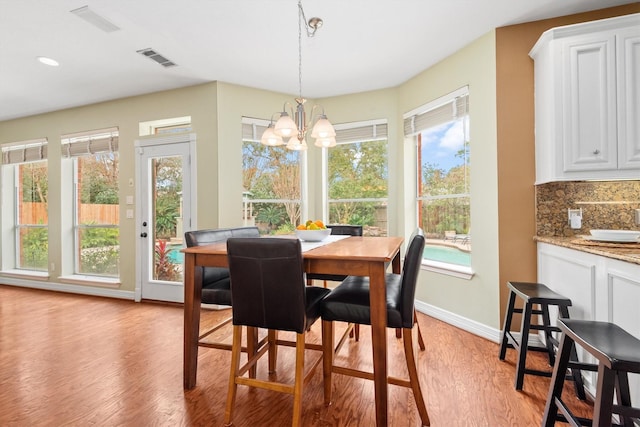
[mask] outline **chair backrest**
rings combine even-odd
[[[259,229],[256,227],[241,227],[237,228],[232,228],[210,229],[189,231],[184,233],[186,246],[189,247],[206,245],[225,241],[229,238],[234,237],[260,237]],[[229,272],[227,268],[219,267],[205,267],[203,277],[203,287],[229,277]]]
[[[293,331],[303,334],[306,326],[306,297],[303,262],[299,239],[275,238],[231,238],[226,241],[231,281],[232,315],[234,325],[243,325],[269,329]]]
[[[417,279],[419,273],[425,245],[425,239],[423,229],[417,228],[410,238],[403,265],[402,274],[402,310],[401,315],[403,323],[403,327],[412,328],[414,321],[414,308]]]
[[[189,247],[205,245],[225,241],[231,237],[260,237],[259,230],[257,227],[240,227],[236,228],[223,228],[217,229],[197,230],[185,232],[185,238],[186,246]]]
[[[362,236],[363,234],[363,225],[354,225],[332,224],[328,224],[326,228],[331,229],[331,235],[341,235]]]

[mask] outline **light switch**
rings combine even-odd
[[[133,219],[134,217],[134,213],[133,209],[127,209],[126,212],[126,218],[129,219]]]
[[[129,205],[133,205],[133,196],[126,196],[126,204]]]

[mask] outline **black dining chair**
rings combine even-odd
[[[386,273],[387,328],[401,329],[409,380],[388,376],[388,383],[407,387],[412,389],[417,408],[423,425],[428,426],[430,422],[419,381],[413,343],[412,330],[416,322],[414,305],[416,285],[425,244],[424,232],[419,227],[411,237],[400,274]],[[334,337],[333,322],[339,321],[357,324],[371,325],[370,308],[370,285],[368,277],[348,276],[342,283],[332,290],[330,294],[323,299],[322,307],[324,362],[324,388],[325,404],[330,404],[332,391],[332,373],[348,375],[368,379],[374,378],[372,373],[342,366],[334,366],[334,356],[339,351],[344,339],[334,349]]]
[[[202,292],[201,303],[225,306],[231,306],[230,274],[228,268],[216,267],[204,267],[202,277]],[[251,226],[249,227],[211,229],[189,231],[184,233],[186,246],[189,247],[207,245],[227,241],[230,237],[241,238],[260,237],[259,228]],[[231,322],[231,315],[223,320],[201,334],[198,339],[198,345],[204,347],[228,350],[232,350],[232,344],[204,339]],[[246,351],[250,353],[255,353],[260,345],[264,344],[265,340],[259,342],[254,329],[248,332]],[[251,370],[253,376],[256,370]]]
[[[301,422],[303,385],[309,380],[322,359],[322,346],[305,343],[305,333],[320,316],[322,299],[329,293],[328,289],[305,285],[304,271],[300,240],[294,239],[271,238],[247,239],[231,238],[227,242],[227,249],[231,279],[233,338],[232,359],[224,423],[231,426],[236,397],[237,386],[242,385],[286,393],[293,395],[293,426],[299,426]],[[268,351],[269,357],[269,373],[275,372],[277,346],[290,344],[277,338],[277,331],[291,331],[296,333],[296,355],[294,384],[246,377],[247,371],[258,363],[259,359]],[[240,359],[242,336],[242,326],[268,329],[268,342],[254,355],[250,356],[246,364],[240,366]],[[304,370],[305,349],[320,350],[319,356],[305,375]]]

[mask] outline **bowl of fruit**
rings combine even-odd
[[[313,242],[317,242],[321,241],[325,239],[331,234],[331,230],[326,227],[322,221],[318,220],[314,221],[309,220],[304,223],[297,226],[295,231],[297,238],[303,241]]]

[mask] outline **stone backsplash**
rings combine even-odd
[[[585,181],[557,182],[541,184],[536,186],[536,218],[537,236],[548,236],[569,237],[582,234],[588,234],[590,229],[627,229],[640,230],[640,226],[635,224],[634,209],[640,209],[640,179],[630,181]],[[568,222],[568,209],[579,209],[582,208],[582,229],[571,229]]]

